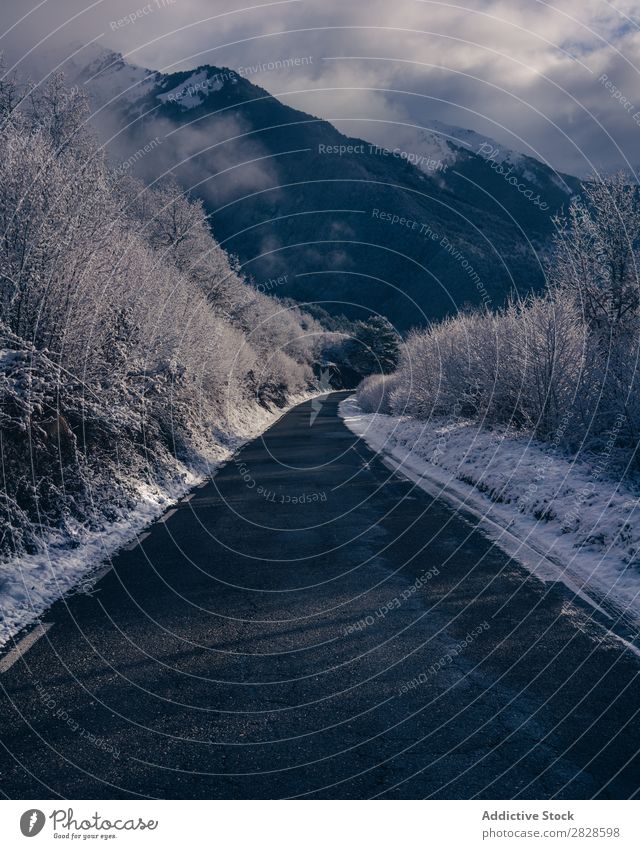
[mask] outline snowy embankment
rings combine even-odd
[[[76,523],[74,544],[70,546],[67,533],[56,536],[55,531],[48,531],[40,553],[20,556],[0,563],[0,648],[13,636],[34,621],[54,602],[72,591],[89,592],[95,580],[103,574],[106,560],[117,551],[135,540],[138,534],[190,490],[209,476],[244,444],[264,432],[292,407],[314,396],[315,392],[291,398],[288,407],[268,410],[256,404],[238,411],[236,421],[237,433],[220,436],[201,450],[199,457],[187,467],[173,458],[173,467],[162,483],[131,482],[136,504],[130,509],[121,509],[117,520],[89,529],[86,524]]]
[[[421,421],[412,418],[378,414],[364,414],[354,398],[343,401],[339,411],[347,426],[371,447],[385,457],[387,464],[404,474],[433,496],[444,498],[456,508],[476,516],[483,531],[543,580],[559,580],[610,618],[627,620],[636,631],[640,618],[640,498],[632,489],[602,477],[597,465],[573,460],[526,436],[497,428],[490,430],[471,422],[439,420]]]

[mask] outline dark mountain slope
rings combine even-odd
[[[526,292],[544,285],[538,255],[551,233],[551,216],[578,187],[577,179],[560,177],[543,164],[520,156],[515,167],[520,190],[489,160],[448,142],[451,161],[437,173],[427,174],[400,157],[362,140],[345,137],[329,123],[289,107],[229,69],[204,66],[193,71],[164,75],[133,68],[111,53],[83,71],[95,101],[103,104],[117,95],[108,109],[129,126],[110,146],[114,158],[128,159],[156,137],[160,142],[137,161],[136,167],[148,181],[168,172],[205,201],[215,234],[257,284],[278,277],[277,295],[322,302],[330,312],[359,316],[371,309],[383,313],[402,329],[451,313],[468,303],[499,305],[510,291]]]

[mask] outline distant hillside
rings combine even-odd
[[[491,139],[479,153],[484,137],[458,129],[459,144],[441,130],[418,135],[411,150],[386,150],[364,140],[344,136],[330,123],[289,107],[229,69],[206,66],[167,75],[128,65],[118,54],[102,51],[68,69],[89,88],[109,153],[149,181],[170,173],[205,202],[216,238],[237,257],[257,285],[275,287],[273,294],[322,303],[328,311],[358,317],[370,309],[386,314],[401,330],[439,318],[469,304],[500,305],[511,290],[522,292],[544,286],[539,260],[551,231],[551,217],[580,187],[577,179],[559,174],[532,158],[499,150],[492,158]]]

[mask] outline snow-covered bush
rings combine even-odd
[[[640,415],[640,284],[640,205],[637,190],[618,177],[585,185],[585,198],[573,200],[566,219],[557,221],[556,247],[548,267],[549,289],[543,294],[512,302],[498,312],[463,313],[430,328],[412,333],[402,348],[399,366],[387,388],[384,404],[394,414],[426,419],[435,416],[465,418],[527,430],[539,438],[575,451],[584,450],[602,454],[606,463],[639,465]],[[376,409],[384,393],[381,384],[367,379],[358,392],[367,412]]]
[[[397,379],[395,375],[371,375],[363,380],[357,389],[357,397],[358,403],[362,410],[367,413],[380,413],[389,414],[391,411],[391,394],[394,389]]]
[[[314,366],[332,339],[315,319],[250,287],[211,234],[205,211],[169,180],[152,188],[107,167],[97,142],[86,128],[87,108],[82,96],[56,76],[46,87],[28,93],[3,87],[0,141],[0,447],[3,473],[0,503],[0,556],[36,550],[51,532],[70,539],[78,526],[104,522],[130,503],[141,483],[157,484],[202,461],[211,445],[235,434],[257,406],[284,405],[289,397],[314,386]]]

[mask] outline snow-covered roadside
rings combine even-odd
[[[143,529],[159,517],[171,506],[223,464],[244,444],[260,435],[289,410],[306,400],[316,397],[317,393],[307,393],[291,398],[288,406],[269,411],[259,405],[236,412],[236,433],[226,438],[220,437],[202,450],[198,460],[191,467],[175,462],[172,479],[161,485],[135,484],[137,504],[117,521],[91,531],[78,522],[76,544],[73,548],[51,533],[47,540],[45,552],[21,557],[0,563],[0,649],[13,636],[37,619],[51,604],[73,590],[89,591],[95,576],[102,574],[104,561],[118,550],[133,541]]]
[[[488,430],[469,422],[437,420],[426,422],[404,417],[363,413],[353,397],[340,404],[340,413],[347,426],[374,450],[381,453],[391,467],[398,470],[431,494],[443,498],[479,519],[482,530],[543,580],[560,580],[611,618],[621,615],[637,629],[640,619],[640,499],[634,490],[601,476],[597,466],[570,459],[527,437],[497,429]]]

